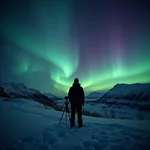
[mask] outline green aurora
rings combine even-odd
[[[97,9],[99,11],[94,11],[92,15],[96,15],[96,18],[89,17],[89,22],[87,18],[90,13],[88,9],[91,6],[85,7],[75,7],[73,1],[63,1],[59,0],[55,1],[43,1],[38,0],[36,1],[28,1],[28,6],[25,1],[26,6],[22,5],[22,3],[18,1],[18,5],[5,5],[1,11],[5,14],[1,19],[0,27],[0,32],[9,42],[9,46],[11,53],[15,55],[15,59],[11,64],[10,69],[13,76],[20,77],[19,82],[27,81],[26,83],[28,86],[36,88],[43,92],[50,92],[56,94],[66,94],[69,88],[72,84],[75,77],[79,78],[80,82],[86,93],[94,91],[108,90],[118,83],[125,83],[129,84],[136,83],[145,83],[150,82],[150,32],[145,29],[141,24],[137,25],[138,21],[132,22],[135,28],[131,27],[127,27],[123,24],[127,20],[122,20],[120,16],[116,19],[115,12],[113,16],[113,11]],[[28,78],[28,76],[38,72],[45,73],[48,75],[46,79],[50,78],[51,82],[47,81],[47,85],[44,83],[34,76],[34,81]],[[101,16],[102,11],[105,16],[107,11],[106,21],[97,21],[102,19]],[[2,47],[6,51],[8,44]],[[39,82],[38,86],[36,86],[35,82]],[[17,48],[14,53],[13,47]],[[101,32],[102,28],[106,32]],[[87,12],[82,14],[83,11]],[[111,17],[107,17],[111,14]]]

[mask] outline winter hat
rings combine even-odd
[[[79,79],[77,78],[75,78],[74,81],[74,83],[79,83]]]

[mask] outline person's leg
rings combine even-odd
[[[76,106],[75,105],[71,105],[71,127],[74,127],[75,122],[75,118]]]
[[[82,106],[78,106],[77,108],[78,120],[78,126],[81,127],[83,126],[82,113]]]

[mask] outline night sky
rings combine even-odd
[[[86,93],[94,91],[107,90],[111,88],[118,83],[126,83],[130,84],[135,83],[145,83],[150,82],[150,6],[149,1],[141,0],[1,0],[0,3],[0,82],[19,82],[23,83],[28,87],[37,89],[43,92],[48,92],[59,95],[66,93],[72,84],[75,77],[78,77]]]

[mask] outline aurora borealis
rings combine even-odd
[[[145,83],[150,82],[150,6],[148,1],[143,0],[139,1],[133,0],[78,0],[9,0],[2,0],[0,6],[0,73],[0,81],[7,82],[21,82],[30,87],[35,88],[43,92],[49,92],[60,95],[65,94],[70,86],[71,86],[74,78],[78,77],[86,93],[94,91],[107,90],[111,88],[118,83]]]

